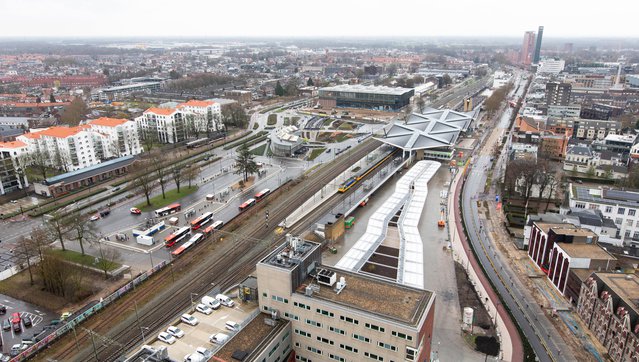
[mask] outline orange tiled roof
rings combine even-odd
[[[21,148],[26,146],[27,145],[23,142],[18,140],[14,141],[6,142],[0,142],[0,148]]]
[[[32,139],[36,139],[40,138],[40,132],[34,132],[30,133],[26,133],[22,135],[21,136]]]
[[[121,125],[129,121],[126,119],[120,119],[104,117],[102,117],[88,122],[88,124],[101,126],[114,127]]]
[[[175,111],[175,109],[171,108],[149,108],[143,113],[153,113],[157,115],[170,115],[174,113]]]
[[[84,126],[70,127],[60,127],[58,126],[49,128],[38,133],[42,135],[59,138],[64,138],[72,136],[82,131],[89,126],[83,125]]]
[[[177,107],[180,108],[188,106],[193,107],[207,107],[212,105],[216,103],[212,101],[209,101],[189,100],[188,102],[179,104]]]

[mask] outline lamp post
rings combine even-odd
[[[148,327],[140,327],[142,337],[143,341],[143,344],[146,344],[145,336],[144,334],[144,330],[150,330],[150,328]]]
[[[196,296],[197,298],[198,294],[196,293],[190,293],[190,296],[192,308],[193,308],[194,304],[194,301],[193,296]]]

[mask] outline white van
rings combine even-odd
[[[240,326],[238,323],[231,321],[227,321],[225,324],[225,328],[230,331],[235,332],[239,331],[240,330]]]
[[[210,296],[205,296],[201,298],[201,303],[213,309],[217,309],[220,308],[221,304],[219,300]]]
[[[234,303],[232,299],[227,296],[222,294],[218,294],[215,298],[216,299],[223,305],[229,307],[234,307]]]
[[[211,335],[209,339],[211,343],[219,344],[221,345],[225,343],[229,338],[229,335],[228,335],[224,333],[217,333],[213,335]]]

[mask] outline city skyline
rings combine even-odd
[[[0,33],[4,37],[147,37],[151,36],[206,37],[369,37],[420,36],[433,37],[442,36],[515,37],[544,24],[551,38],[564,37],[630,38],[639,37],[639,30],[630,23],[615,21],[612,10],[607,14],[599,8],[581,7],[544,0],[526,10],[525,16],[512,15],[512,5],[504,1],[492,1],[480,7],[468,0],[463,0],[452,3],[432,3],[409,1],[401,3],[396,15],[389,16],[383,9],[388,5],[379,1],[368,2],[365,8],[360,4],[328,0],[319,7],[305,9],[295,2],[288,0],[280,1],[276,4],[249,1],[240,9],[233,3],[208,3],[200,1],[189,1],[179,4],[163,0],[154,2],[146,0],[131,2],[113,0],[108,5],[74,0],[48,1],[38,0],[26,2],[1,0]],[[586,23],[565,22],[566,13],[575,19],[597,18],[598,26],[593,27]],[[614,0],[605,8],[610,9],[622,8],[621,0]],[[413,15],[413,21],[408,20],[402,9]],[[152,16],[145,21],[144,13]],[[469,9],[465,13],[459,9]]]

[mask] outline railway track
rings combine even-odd
[[[263,227],[261,210],[268,206],[270,219],[275,225],[286,218],[296,207],[311,197],[325,185],[352,165],[352,160],[363,158],[379,146],[381,142],[370,139],[355,147],[349,157],[343,156],[319,169],[309,178],[294,186],[286,185],[284,190],[278,190],[273,196],[281,195],[276,199],[266,200],[234,220],[217,235],[224,237],[225,241],[213,246],[218,251],[211,254],[212,243],[206,241],[197,245],[194,249],[151,278],[128,295],[108,307],[72,333],[68,334],[36,358],[45,361],[85,361],[93,359],[101,361],[113,361],[142,341],[142,327],[151,335],[160,327],[174,320],[177,315],[190,306],[192,293],[203,295],[214,285],[223,290],[234,285],[253,271],[255,264],[284,238],[273,234],[273,228]],[[320,210],[315,210],[306,217],[307,222],[341,198],[337,194],[328,200]],[[235,228],[242,224],[259,226],[249,229],[245,227],[239,232],[224,231]],[[303,229],[303,224],[292,229],[293,234]],[[214,262],[209,257],[216,257]]]

